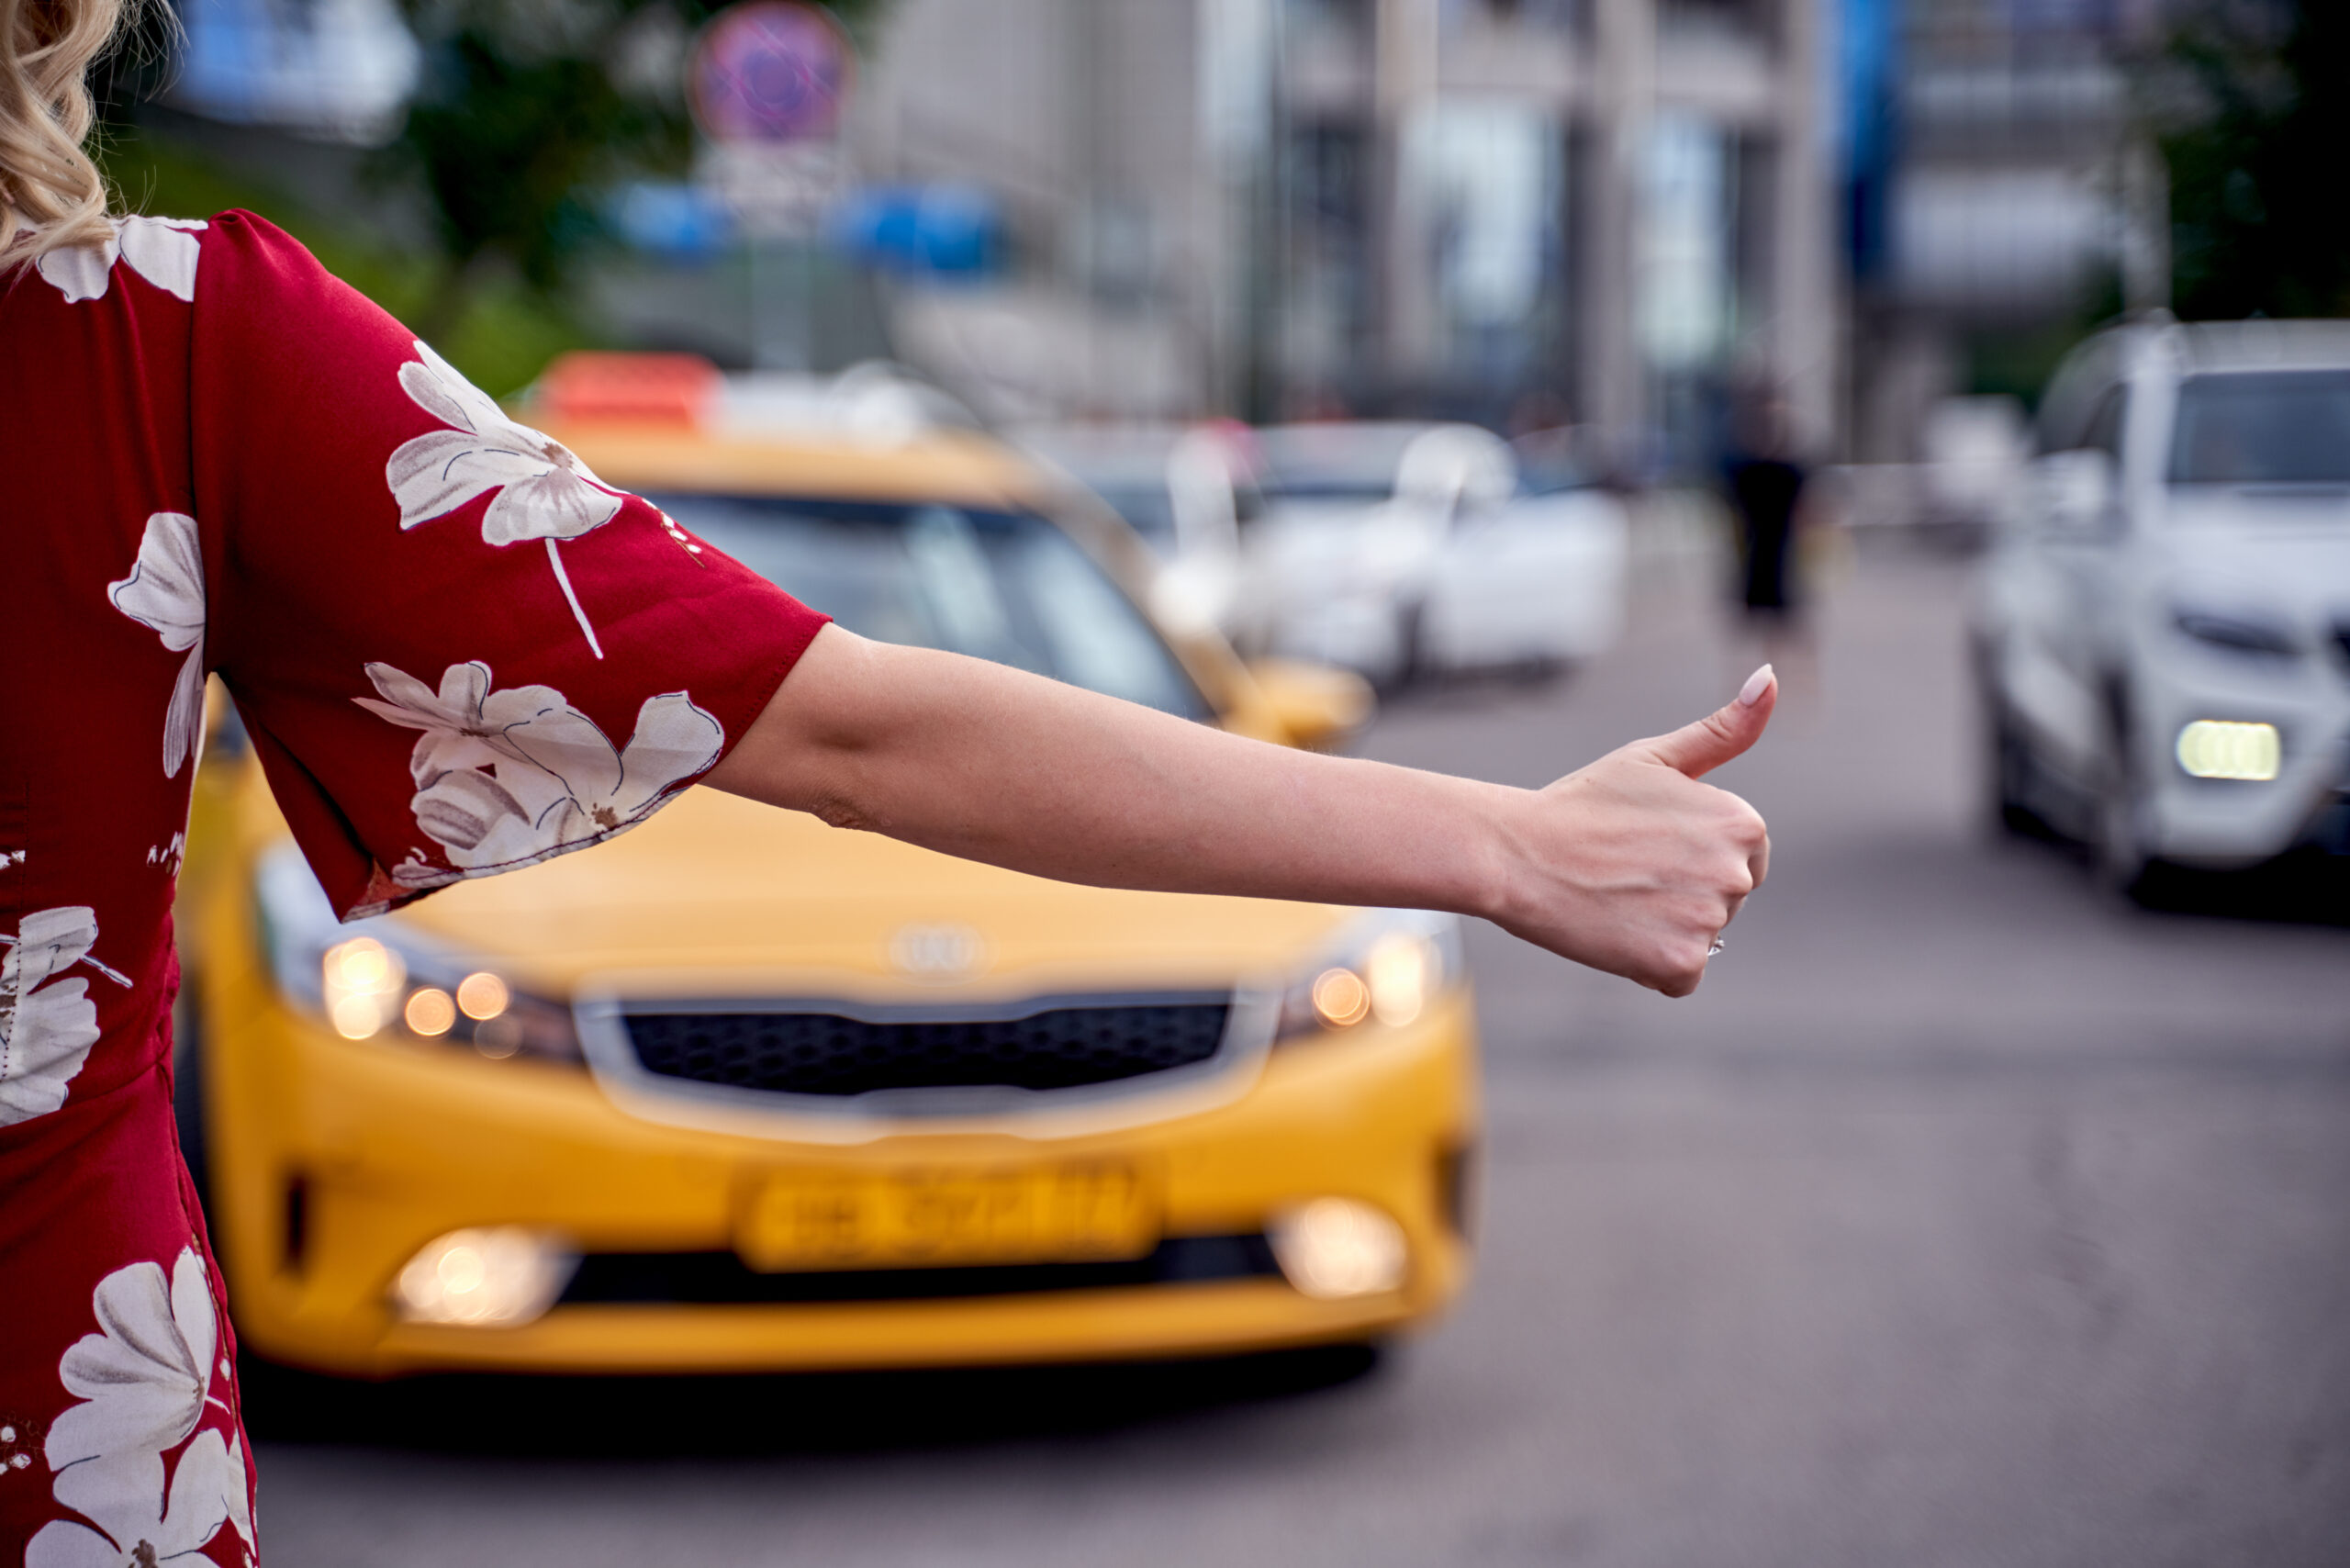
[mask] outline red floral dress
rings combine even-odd
[[[222,1289],[174,1137],[168,1021],[177,981],[170,916],[209,671],[235,696],[280,803],[322,885],[346,918],[378,912],[458,879],[529,865],[626,830],[697,779],[755,720],[823,619],[602,482],[566,450],[512,420],[440,358],[264,221],[233,212],[205,222],[127,218],[106,248],[54,252],[0,278],[0,629],[9,677],[0,684],[0,1563],[43,1568],[254,1560],[252,1486]]]

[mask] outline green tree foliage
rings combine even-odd
[[[722,7],[703,0],[402,0],[406,15],[427,51],[424,82],[386,162],[420,184],[432,204],[445,263],[442,285],[423,326],[456,319],[485,273],[508,265],[542,295],[554,295],[604,233],[596,213],[598,194],[623,178],[683,173],[691,155],[692,135],[682,85],[691,34]],[[867,1],[831,8],[854,22],[877,8]]]
[[[2350,4],[2343,0],[2204,0],[2183,17],[2165,52],[2177,102],[2160,144],[2169,172],[2176,308],[2188,319],[2350,315],[2350,201],[2344,196],[2344,163],[2350,155]]]
[[[350,211],[321,209],[246,162],[230,163],[144,127],[115,127],[95,147],[108,178],[128,209],[173,216],[198,216],[241,207],[258,213],[282,227],[311,251],[327,269],[416,330],[446,297],[447,271],[435,254],[393,239]],[[466,292],[462,311],[441,317],[433,329],[433,344],[478,386],[498,396],[525,385],[555,353],[594,345],[595,338],[557,299],[533,291],[517,275],[494,277]]]

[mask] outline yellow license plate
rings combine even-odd
[[[754,1188],[738,1236],[738,1250],[753,1268],[768,1271],[901,1267],[1136,1258],[1157,1244],[1158,1216],[1153,1195],[1135,1167],[1113,1161],[1046,1166],[948,1170],[925,1168],[865,1174],[806,1171],[778,1172]]]

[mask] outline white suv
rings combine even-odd
[[[2184,327],[2165,320],[2107,330],[2080,346],[2057,371],[2042,403],[2037,454],[1984,566],[1973,632],[1998,806],[2011,826],[2033,820],[2091,843],[2115,884],[2134,890],[2155,863],[2243,868],[2307,843],[2350,854],[2350,322],[2261,321]]]

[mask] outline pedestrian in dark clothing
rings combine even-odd
[[[1751,618],[1772,617],[1783,622],[1796,610],[1790,557],[1796,529],[1796,506],[1807,476],[1800,465],[1777,456],[1743,456],[1732,461],[1729,479],[1732,502],[1739,520],[1743,604]]]
[[[1725,465],[1724,479],[1737,531],[1739,571],[1738,591],[1744,626],[1762,642],[1767,658],[1804,663],[1808,657],[1808,643],[1802,622],[1803,607],[1797,550],[1807,471],[1794,453],[1785,405],[1774,397],[1751,401],[1734,421],[1731,451]]]

